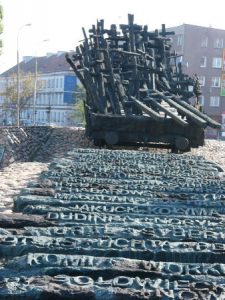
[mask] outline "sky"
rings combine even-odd
[[[3,53],[0,57],[0,74],[15,65],[17,61],[17,50],[18,48],[20,60],[25,56],[43,56],[48,52],[67,51],[74,50],[82,38],[82,26],[87,30],[95,23],[97,19],[104,19],[107,28],[111,24],[122,24],[127,23],[127,17],[128,13],[134,14],[135,23],[142,25],[148,25],[149,30],[154,30],[157,28],[161,29],[161,24],[165,23],[167,27],[177,26],[185,23],[190,24],[225,29],[225,0],[138,0],[44,0],[0,0],[0,4],[3,6],[4,14],[3,25],[4,23],[4,32],[0,36],[4,44]],[[31,26],[24,26],[27,24],[31,24]]]

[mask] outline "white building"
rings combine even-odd
[[[74,109],[74,104],[76,100],[75,93],[76,89],[77,79],[74,73],[65,59],[65,52],[59,52],[56,54],[49,54],[43,57],[25,57],[19,66],[21,74],[32,74],[35,80],[36,62],[37,64],[37,80],[36,97],[35,94],[35,86],[34,89],[34,93],[27,103],[26,108],[22,110],[20,116],[21,124],[26,124],[30,125],[34,124],[39,125],[47,125],[52,124],[66,126],[73,125],[74,123],[72,116]],[[15,116],[13,120],[10,110],[16,110],[15,102],[5,108],[4,104],[6,100],[3,92],[12,79],[12,76],[17,74],[17,65],[0,75],[0,90],[2,95],[0,97],[0,124],[15,124]]]

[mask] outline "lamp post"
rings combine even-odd
[[[37,87],[38,71],[38,66],[37,55],[37,51],[36,49],[35,60],[35,74],[34,89],[33,106],[33,125],[37,124],[36,123],[36,108],[37,92]],[[50,39],[46,39],[41,42],[48,42],[49,40]]]
[[[20,125],[20,74],[19,57],[19,36],[22,29],[27,26],[31,26],[31,24],[27,23],[29,24],[25,24],[20,27],[18,31],[17,38],[17,127],[21,126]]]

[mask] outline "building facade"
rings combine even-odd
[[[56,54],[49,54],[43,57],[25,57],[19,67],[21,74],[29,74],[33,77],[34,89],[32,94],[27,101],[25,107],[20,112],[20,116],[21,124],[28,125],[56,125],[67,126],[74,125],[75,121],[73,118],[74,104],[76,101],[76,94],[77,78],[66,61],[64,52],[59,52]],[[16,103],[6,107],[4,105],[6,98],[4,91],[0,97],[0,124],[15,124],[15,113],[11,115],[10,110],[15,110]],[[0,89],[3,91],[17,73],[17,66],[14,67],[0,75]],[[23,78],[19,79],[22,83]]]
[[[176,33],[172,38],[172,47],[177,53],[183,55],[178,59],[182,64],[184,73],[188,74],[190,76],[197,74],[201,85],[202,93],[200,100],[204,112],[219,122],[225,124],[225,30],[217,29],[209,27],[204,27],[186,24],[168,29],[172,30]]]

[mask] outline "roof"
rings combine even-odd
[[[65,53],[67,52],[60,52],[57,54],[50,54],[46,56],[41,57],[37,57],[37,71],[42,74],[60,72],[66,72],[71,71],[70,65],[67,62],[65,58]],[[20,68],[20,70],[24,72],[25,73],[35,73],[35,71],[36,57],[29,57],[29,59],[25,59],[19,64]],[[6,77],[11,75],[17,73],[17,65],[13,67],[1,74],[2,77]]]
[[[211,25],[207,26],[196,25],[184,23],[183,24],[176,26],[168,27],[167,29],[183,28],[187,27],[191,28],[190,27],[197,30],[200,29],[200,28],[209,30],[214,31],[221,32],[225,32],[225,29],[217,28],[212,27]]]

